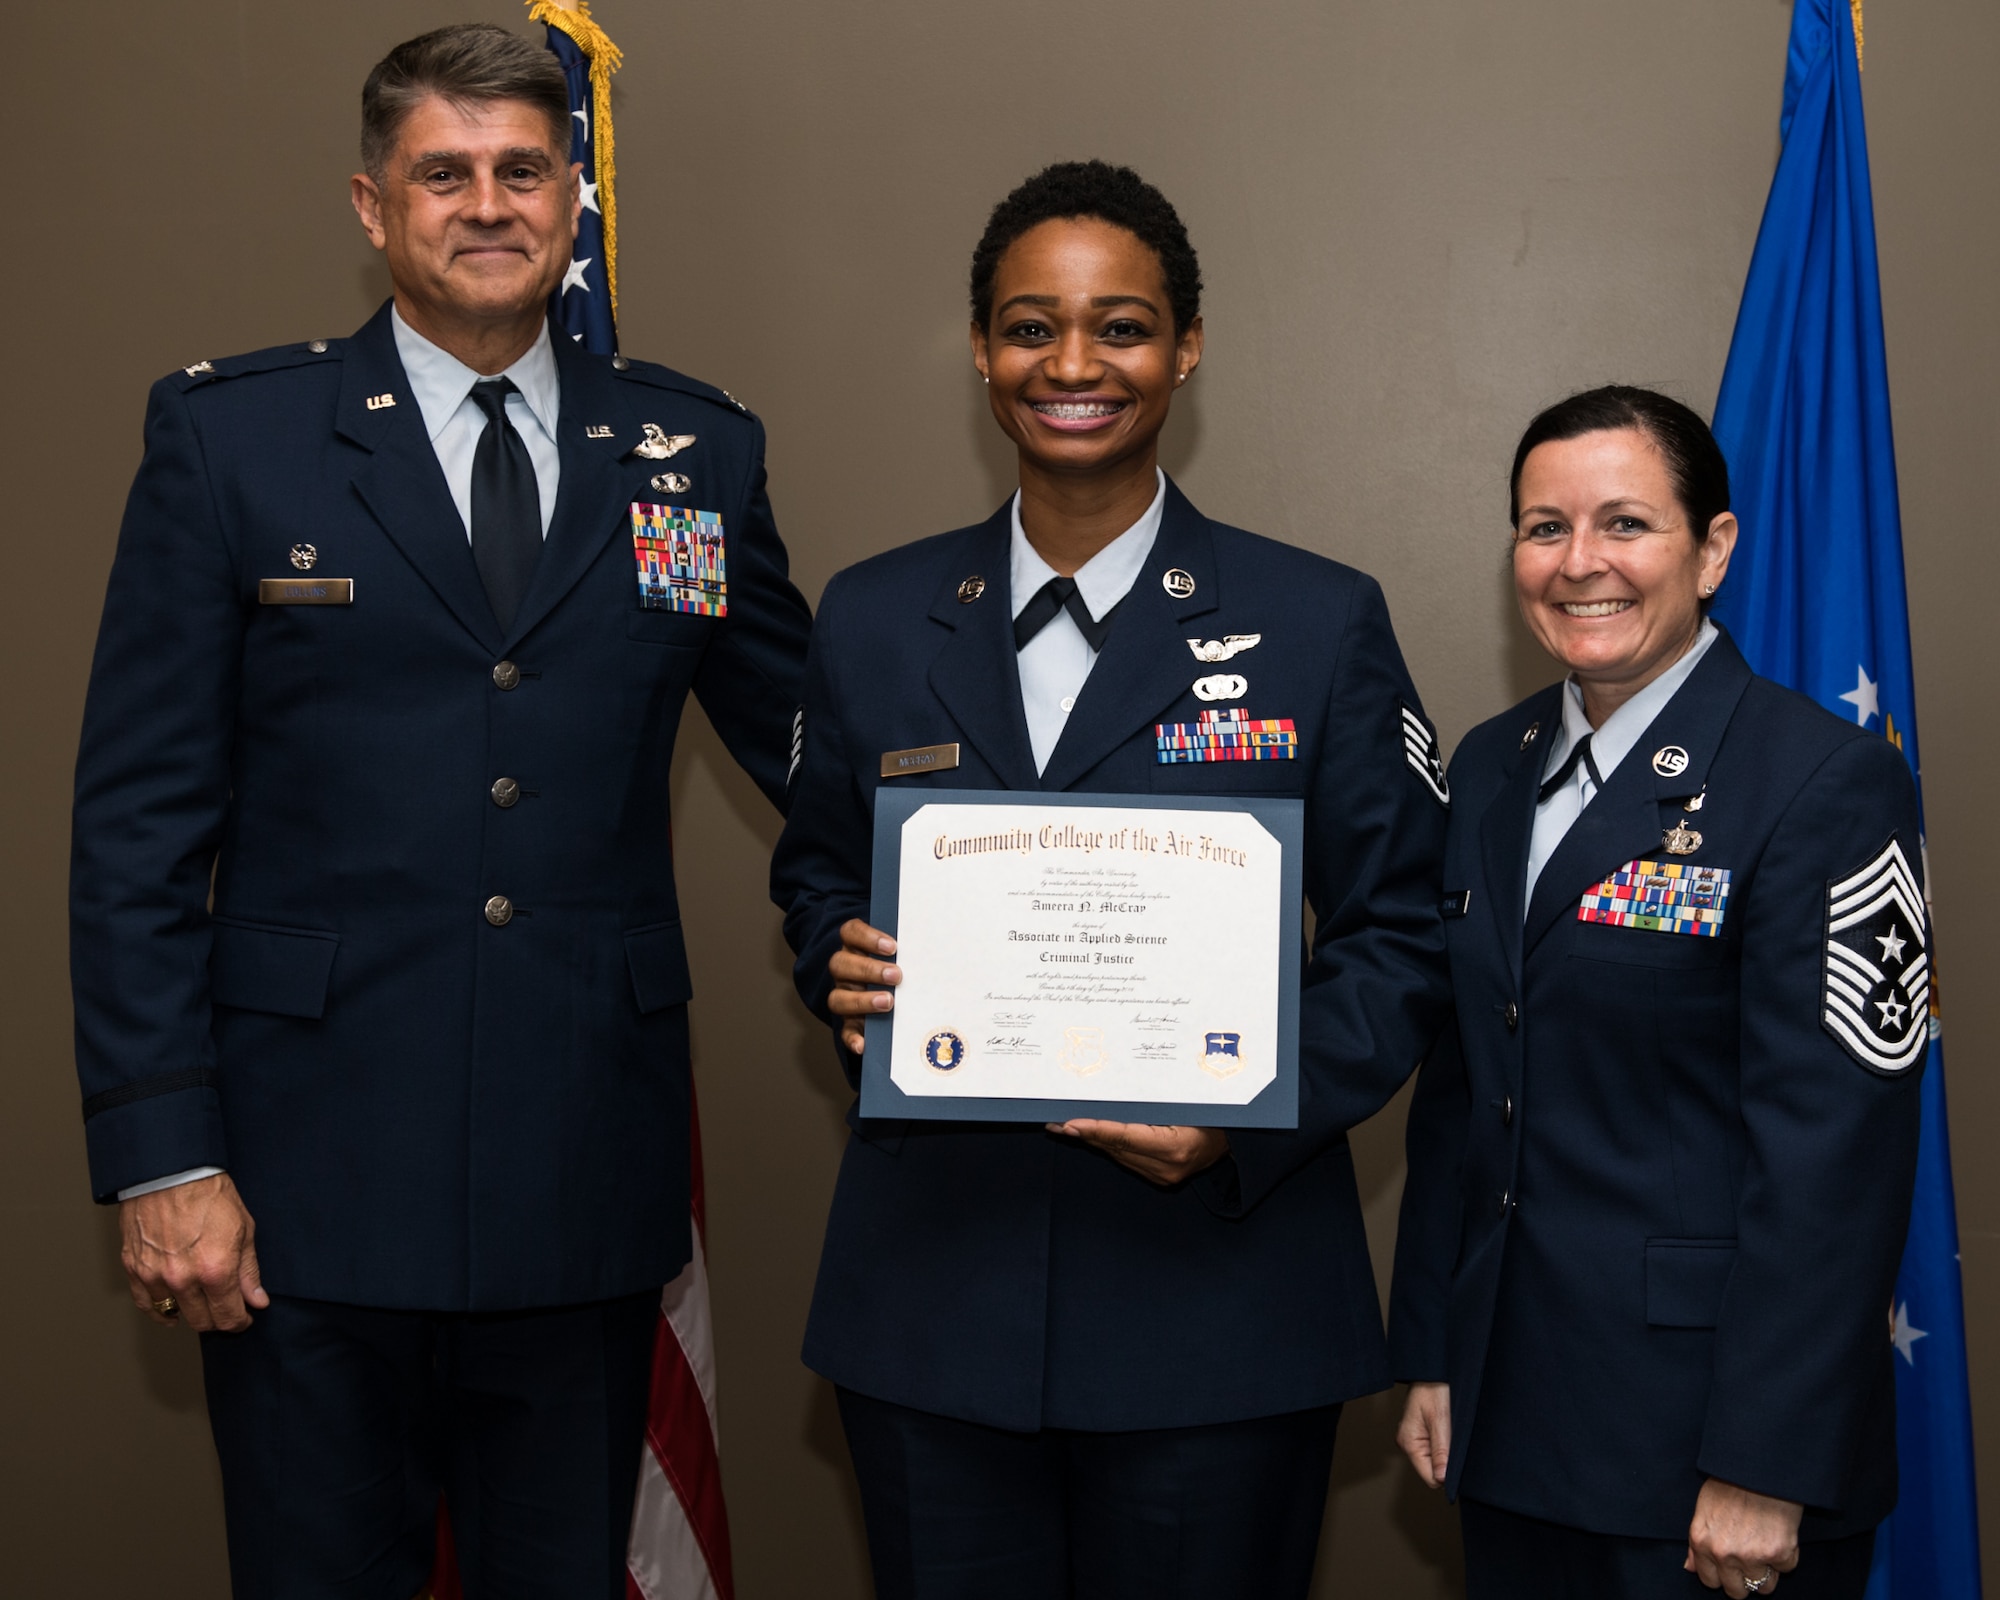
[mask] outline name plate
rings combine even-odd
[[[1230,1127],[1296,1127],[1304,805],[1296,799],[1203,796],[1071,795],[883,788],[876,797],[872,923],[895,935],[903,977],[892,1013],[867,1019],[860,1108],[863,1117],[1035,1122],[1094,1117],[1129,1122]]]
[[[298,579],[277,578],[259,580],[259,604],[264,605],[345,605],[353,603],[353,580],[348,578]]]
[[[886,778],[955,769],[959,766],[959,744],[952,742],[883,753],[880,759],[880,777]]]

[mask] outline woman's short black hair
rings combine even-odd
[[[1510,525],[1519,526],[1519,484],[1527,455],[1544,443],[1573,439],[1596,431],[1632,429],[1644,434],[1664,456],[1674,488],[1698,544],[1708,538],[1713,520],[1731,509],[1727,462],[1708,425],[1690,408],[1663,394],[1637,387],[1606,386],[1579,393],[1545,409],[1527,426],[1515,453],[1510,480]]]
[[[1161,193],[1130,168],[1092,160],[1051,164],[1022,183],[995,207],[973,254],[970,279],[973,321],[983,329],[990,323],[998,261],[1018,238],[1045,221],[1093,217],[1131,232],[1157,256],[1165,278],[1176,335],[1184,332],[1200,313],[1201,277],[1197,257],[1177,212]]]

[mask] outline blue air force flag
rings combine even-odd
[[[1781,123],[1782,150],[1750,269],[1716,412],[1715,431],[1729,462],[1735,508],[1745,532],[1716,609],[1754,668],[1893,742],[1919,771],[1909,631],[1857,41],[1849,0],[1795,0]],[[1927,1027],[1884,1047],[1878,1028],[1852,1030],[1888,1071],[1925,1052],[1920,1160],[1911,1225],[1893,1307],[1901,1502],[1879,1534],[1868,1600],[1976,1600],[1980,1587],[1966,1355],[1935,976],[1926,972]],[[1846,940],[1859,953],[1840,982],[1828,975],[1828,1007],[1874,1018],[1871,972],[1886,960],[1909,964],[1908,930],[1856,925]],[[1911,897],[1910,873],[1929,883],[1920,859],[1875,864]]]

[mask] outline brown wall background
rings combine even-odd
[[[1011,482],[965,351],[963,269],[987,207],[1039,163],[1093,153],[1134,164],[1182,207],[1208,274],[1208,356],[1168,432],[1168,466],[1208,512],[1356,563],[1384,581],[1410,663],[1447,743],[1552,675],[1514,620],[1504,576],[1504,472],[1517,429],[1552,397],[1617,378],[1712,404],[1773,160],[1788,8],[1781,0],[1144,0],[678,5],[602,0],[600,19],[628,54],[617,95],[625,346],[729,386],[767,420],[775,502],[807,594],[861,555],[984,515]],[[0,600],[0,1093],[0,1258],[11,1303],[0,1316],[0,1588],[22,1595],[141,1592],[161,1600],[226,1593],[217,1488],[192,1338],[147,1326],[124,1300],[112,1215],[88,1203],[71,1060],[63,927],[69,778],[91,645],[148,380],[198,358],[351,330],[386,293],[386,277],[346,208],[360,80],[390,43],[465,13],[524,25],[510,0],[169,7],[136,0],[75,0],[16,18],[1,96],[14,178],[3,303],[15,306],[0,399],[7,514]],[[1988,1483],[2000,1483],[2000,1100],[1991,1081],[2000,868],[1991,844],[1996,562],[1987,480],[2000,438],[1993,161],[2000,144],[2000,12],[1987,0],[1874,1],[1865,72],[1903,485],[1977,1417]],[[696,1061],[706,1129],[725,1470],[743,1600],[866,1594],[865,1551],[829,1391],[795,1357],[842,1132],[843,1087],[796,1001],[763,873],[777,825],[695,715],[673,795],[696,947]],[[1456,1594],[1454,1523],[1394,1455],[1395,1396],[1352,1406],[1341,1441],[1318,1593]],[[1401,1102],[1355,1137],[1377,1263],[1386,1272],[1400,1182]]]

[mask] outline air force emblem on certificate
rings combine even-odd
[[[1204,1035],[1204,1050],[1200,1064],[1204,1071],[1217,1078],[1231,1077],[1242,1070],[1241,1033],[1212,1031]]]
[[[1852,873],[1828,885],[1822,1000],[1824,1027],[1864,1069],[1886,1076],[1900,1075],[1922,1059],[1929,1037],[1930,978],[1927,951],[1927,917],[1922,889],[1897,839],[1893,835],[1876,856]]]
[[[633,501],[630,508],[636,575],[641,607],[719,618],[728,616],[724,529],[719,513]]]
[[[925,1042],[924,1059],[931,1069],[943,1073],[953,1072],[964,1063],[965,1049],[961,1035],[949,1029],[943,1029],[932,1034]]]

